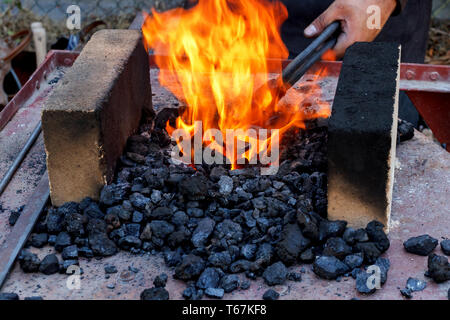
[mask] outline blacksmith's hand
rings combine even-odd
[[[374,40],[381,31],[388,19],[396,8],[397,0],[335,0],[326,11],[321,14],[317,19],[304,30],[305,37],[316,37],[330,24],[335,21],[340,21],[342,32],[339,37],[336,45],[333,50],[337,58],[341,58],[344,54],[347,48],[356,42],[370,42]]]

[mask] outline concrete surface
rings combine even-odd
[[[416,256],[405,252],[402,243],[410,237],[427,233],[436,238],[450,237],[450,209],[447,202],[450,191],[450,155],[441,148],[417,131],[415,138],[398,146],[390,233],[391,247],[384,256],[390,258],[392,264],[387,283],[381,290],[370,296],[361,296],[356,293],[355,282],[352,278],[345,278],[340,282],[322,280],[317,278],[309,265],[296,266],[290,269],[298,271],[305,267],[302,283],[289,282],[284,286],[275,288],[284,295],[280,299],[304,299],[308,300],[329,299],[339,299],[346,300],[356,297],[363,299],[402,299],[399,290],[404,287],[409,276],[428,281],[428,287],[422,292],[413,293],[414,299],[421,300],[438,299],[443,300],[447,299],[447,292],[450,286],[449,282],[438,285],[423,276],[427,266],[427,257]],[[67,275],[24,274],[17,264],[1,292],[17,292],[22,297],[41,295],[46,299],[66,300],[71,299],[138,299],[143,290],[152,286],[153,279],[163,271],[169,275],[168,289],[171,299],[182,299],[181,294],[186,285],[182,282],[172,279],[173,272],[165,267],[163,259],[159,256],[134,256],[126,252],[121,252],[115,256],[106,259],[89,261],[85,259],[79,260],[84,273],[81,277],[81,290],[69,290],[66,285]],[[268,287],[260,280],[253,283],[248,291],[237,291],[233,294],[226,295],[224,299],[260,299]],[[176,99],[164,89],[160,88],[156,79],[157,72],[152,71],[152,88],[155,95],[153,100],[155,108],[159,108],[170,103],[176,103]],[[107,264],[114,264],[119,270],[118,274],[112,275],[110,279],[106,279],[103,268]],[[41,259],[52,249],[47,248],[35,250]],[[0,227],[4,225],[8,215],[8,211],[0,215]],[[140,270],[137,274],[127,271],[130,265]],[[328,80],[329,93],[336,84]],[[115,289],[107,289],[108,284],[115,284]],[[434,251],[442,255],[439,247]]]

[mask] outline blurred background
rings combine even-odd
[[[18,46],[21,40],[12,38],[17,32],[30,29],[31,22],[40,22],[46,31],[46,51],[52,49],[72,49],[80,50],[91,34],[99,28],[128,28],[138,13],[142,11],[148,11],[152,8],[158,11],[163,11],[177,7],[187,7],[192,0],[55,0],[0,0],[0,82],[9,99],[18,91],[19,83],[24,84],[28,78],[36,68],[36,58],[34,41],[29,41],[25,48],[21,49],[19,54],[5,64],[1,60],[8,54],[8,48]],[[429,33],[429,40],[427,52],[426,63],[450,65],[450,0],[433,0],[432,21]],[[65,24],[69,15],[65,12],[70,5],[78,5],[81,11],[81,29],[85,28],[95,21],[101,21],[101,25],[95,27],[80,38],[79,30],[70,31]],[[0,100],[0,112],[3,106]],[[13,72],[9,72],[12,66]]]
[[[144,10],[149,11],[151,7],[161,11],[185,5],[188,0],[57,0],[1,0],[0,9],[0,38],[4,38],[29,27],[32,22],[39,21],[43,23],[47,33],[47,41],[49,47],[57,41],[59,37],[68,35],[68,30],[65,23],[67,17],[66,10],[69,5],[76,4],[81,8],[82,26],[86,26],[96,20],[102,20],[107,23],[108,28],[127,28],[138,12]],[[430,37],[427,62],[435,64],[450,64],[450,0],[433,0],[433,21],[430,30]]]

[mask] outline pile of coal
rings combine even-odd
[[[352,276],[362,282],[371,272],[368,266],[376,265],[381,269],[385,283],[390,262],[379,258],[390,246],[381,223],[374,221],[361,229],[348,228],[346,221],[329,221],[325,218],[327,207],[327,163],[326,152],[327,128],[313,127],[305,131],[293,131],[285,135],[279,170],[275,175],[261,176],[258,166],[248,166],[235,170],[225,165],[201,165],[189,166],[173,163],[171,158],[172,144],[165,130],[155,130],[130,137],[114,183],[103,188],[98,202],[88,198],[78,203],[67,203],[58,208],[48,208],[39,221],[28,244],[39,248],[49,243],[61,254],[63,261],[59,262],[55,255],[48,256],[42,261],[25,249],[18,261],[25,272],[41,272],[47,274],[64,271],[71,265],[78,265],[79,258],[105,257],[115,255],[120,249],[136,254],[162,254],[168,267],[173,268],[173,276],[188,283],[182,295],[187,299],[200,299],[204,296],[219,298],[238,289],[249,289],[249,281],[241,281],[237,274],[244,273],[250,281],[261,276],[269,286],[281,285],[288,281],[301,281],[301,275],[288,272],[288,267],[298,264],[310,264],[317,277],[329,280]],[[141,299],[165,299],[169,296],[162,285],[153,287],[142,293]],[[358,290],[369,293],[373,290],[362,286]],[[274,294],[269,292],[266,298],[275,298]]]
[[[418,255],[424,256],[428,256],[428,269],[424,275],[432,279],[437,283],[442,283],[450,280],[450,264],[445,256],[441,256],[431,252],[438,246],[439,241],[436,239],[428,235],[420,235],[422,236],[413,237],[404,242],[404,247],[407,252]],[[419,280],[410,278],[408,281],[406,288],[400,290],[401,294],[408,299],[412,298],[412,292],[424,290],[427,284]],[[441,242],[441,248],[444,254],[448,255],[450,242],[447,238]],[[415,289],[419,288],[419,290]]]

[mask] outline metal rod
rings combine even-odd
[[[17,257],[21,251],[33,229],[35,224],[48,201],[50,192],[49,187],[48,173],[46,171],[42,177],[38,185],[30,198],[11,232],[7,236],[3,244],[0,245],[0,289],[4,284],[13,265]]]
[[[13,68],[12,69],[11,67],[10,72],[14,79],[19,90],[22,89],[22,86],[18,77]]]
[[[16,158],[4,177],[2,179],[0,183],[0,195],[2,194],[8,185],[14,174],[17,170],[21,164],[31,148],[34,144],[40,134],[42,129],[42,124],[40,120],[38,124],[27,141],[25,145]]]
[[[341,22],[335,21],[326,28],[309,46],[290,62],[288,66],[283,70],[282,75],[283,82],[287,82],[302,64],[304,64],[305,60],[315,52],[317,48],[321,46],[324,42],[336,32],[340,25]]]
[[[286,82],[287,83],[291,86],[293,86],[310,68],[313,65],[321,58],[326,51],[332,48],[336,44],[337,40],[336,38],[332,38],[325,43],[322,48],[312,54],[308,60],[299,68],[296,70]]]

